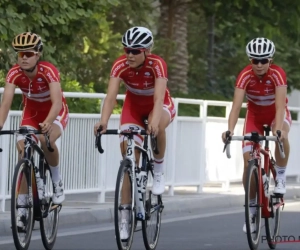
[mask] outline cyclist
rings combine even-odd
[[[248,100],[247,112],[244,125],[244,135],[249,135],[253,131],[257,131],[260,135],[264,135],[263,125],[268,124],[271,128],[274,135],[277,135],[276,131],[281,130],[281,139],[283,143],[286,157],[282,160],[277,143],[275,150],[276,163],[275,168],[277,173],[275,183],[274,193],[282,194],[286,194],[286,177],[285,173],[289,155],[289,146],[288,135],[291,124],[291,115],[287,107],[288,100],[287,97],[287,84],[286,75],[283,69],[273,63],[273,57],[275,53],[275,46],[273,42],[265,38],[255,38],[248,43],[246,47],[246,53],[251,63],[241,71],[236,81],[232,108],[229,116],[228,125],[228,130],[232,136],[237,122],[245,94]],[[243,150],[244,166],[243,183],[245,187],[247,162],[250,158],[251,142],[243,142]],[[256,210],[255,207],[251,207],[250,210],[253,219]],[[251,196],[252,203],[255,203],[254,189]],[[221,135],[224,142],[226,139],[226,131]],[[251,230],[255,231],[255,225],[253,220]],[[246,227],[244,224],[243,231],[246,232]]]
[[[95,134],[101,125],[103,134],[106,131],[109,118],[113,110],[121,81],[124,81],[127,90],[120,121],[120,129],[125,130],[132,126],[142,129],[144,128],[143,117],[149,117],[148,133],[157,136],[157,141],[159,154],[154,154],[154,177],[152,191],[153,195],[159,195],[163,193],[165,188],[164,173],[164,157],[166,145],[166,134],[165,130],[172,121],[175,115],[176,111],[167,86],[167,66],[164,60],[157,55],[151,53],[151,49],[153,45],[153,36],[151,31],[144,27],[132,27],[126,31],[122,38],[122,44],[124,47],[125,55],[120,56],[114,63],[111,70],[110,79],[106,98],[104,103],[100,121],[94,127]],[[122,212],[122,222],[124,222],[123,230],[120,231],[121,239],[128,239],[128,222],[129,210],[124,209]],[[129,183],[127,179],[124,185],[124,189],[128,190],[127,198],[123,197],[122,202],[124,206],[131,203],[128,195],[130,191],[128,189]],[[120,138],[122,156],[126,155],[125,149],[126,139],[122,135]],[[138,144],[142,145],[143,137],[137,135],[133,138]]]
[[[64,201],[65,197],[63,184],[59,168],[59,153],[55,141],[60,137],[68,122],[68,108],[61,89],[59,72],[55,66],[48,62],[43,61],[39,61],[43,50],[43,44],[40,36],[30,32],[26,32],[18,35],[13,39],[12,46],[17,53],[17,64],[10,69],[6,77],[6,82],[0,112],[0,129],[2,129],[5,122],[13,100],[15,89],[17,87],[21,89],[23,96],[23,112],[20,126],[35,129],[41,129],[43,133],[48,133],[54,152],[48,151],[44,136],[34,137],[35,141],[39,139],[46,158],[50,166],[53,184],[53,203],[60,204]],[[26,203],[26,187],[23,183],[18,198],[18,203]],[[17,147],[20,157],[24,147],[24,137],[18,134],[17,141]],[[43,194],[43,190],[39,186],[41,179],[37,180],[39,195],[40,198]],[[22,224],[22,221],[18,221],[18,225]]]

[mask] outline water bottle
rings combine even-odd
[[[262,179],[264,191],[266,197],[270,196],[269,195],[268,188],[269,190],[269,180],[266,174],[264,169],[262,169]]]

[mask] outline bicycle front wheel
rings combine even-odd
[[[32,177],[30,169],[31,168],[27,165],[27,161],[25,159],[21,159],[17,164],[14,171],[14,175],[12,185],[11,196],[11,214],[12,232],[15,246],[17,250],[27,250],[29,246],[32,234],[34,217],[33,212],[33,194],[28,191],[33,189],[28,187],[30,182],[31,184],[30,177],[32,181]]]
[[[131,164],[128,160],[123,160],[120,165],[116,182],[115,194],[114,211],[114,215],[115,233],[117,244],[119,250],[127,250],[131,249],[136,222],[135,213],[135,207],[131,205],[134,204],[134,193],[133,184],[131,179],[133,176]],[[128,200],[129,196],[131,204],[124,205],[122,201],[126,199]],[[126,222],[122,221],[122,213],[126,214],[127,218],[125,218]]]
[[[143,199],[146,213],[145,220],[142,221],[142,231],[145,248],[148,250],[153,250],[157,247],[160,232],[161,224],[161,215],[163,208],[162,198],[161,195],[153,195],[150,189],[143,194]],[[152,176],[152,171],[148,171],[148,175],[149,177],[150,172]]]
[[[41,236],[43,244],[45,248],[45,249],[50,250],[53,248],[56,240],[57,230],[58,230],[59,212],[60,206],[59,206],[52,204],[53,188],[53,186],[50,169],[48,168],[45,169],[44,179],[45,191],[44,198],[40,203],[41,212],[40,229]]]
[[[271,249],[275,249],[276,247],[276,237],[277,237],[279,233],[280,217],[280,206],[275,209],[273,207],[274,213],[274,217],[266,218],[265,219],[265,226],[267,241],[270,248]],[[273,206],[275,206],[281,203],[280,198],[271,196],[271,199],[273,199]]]
[[[259,182],[258,168],[254,161],[250,161],[248,166],[247,173],[247,177],[245,189],[245,213],[246,229],[248,244],[251,250],[256,250],[258,247],[260,238],[261,226],[261,208],[260,203]],[[255,199],[254,203],[250,200],[253,196]]]

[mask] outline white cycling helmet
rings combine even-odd
[[[129,29],[128,29],[122,38],[122,42],[123,46],[131,48],[143,48],[147,49],[151,47],[153,44],[153,37],[152,33],[149,29],[142,27],[133,27]]]
[[[262,59],[263,58],[272,58],[275,52],[275,47],[274,43],[270,40],[265,38],[256,38],[252,40],[247,44],[246,49],[247,56],[250,58]]]

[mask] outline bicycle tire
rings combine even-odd
[[[19,212],[17,206],[18,192],[24,176],[27,183],[29,179],[33,177],[33,175],[29,176],[31,172],[26,159],[21,159],[17,164],[14,171],[11,194],[11,214],[12,232],[15,246],[17,250],[27,250],[30,244],[33,227],[34,217],[34,206],[26,208],[26,214],[22,216],[27,221],[21,221],[24,225],[24,229],[20,229],[17,224],[17,219]],[[24,233],[24,240],[21,240],[19,233]],[[28,191],[29,193],[29,189],[27,187]]]
[[[275,249],[277,244],[276,242],[276,238],[279,234],[280,222],[280,207],[278,207],[274,213],[274,217],[266,218],[265,219],[265,227],[267,242],[269,246],[270,249]],[[272,205],[271,201],[271,197],[272,198],[274,202],[275,199],[275,204],[273,201],[273,206],[274,205],[281,202],[279,197],[270,196],[270,206]],[[266,172],[267,177],[270,179],[270,168],[267,174]],[[272,228],[271,224],[271,221],[274,221],[274,225]]]
[[[45,195],[44,200],[45,204],[40,206],[45,206],[44,207],[46,211],[40,211],[42,215],[40,221],[40,231],[43,244],[46,250],[51,250],[54,246],[56,239],[58,227],[59,217],[59,210],[58,212],[59,207],[55,205],[52,204],[53,186],[51,175],[51,170],[50,172],[49,168],[45,168],[44,180],[45,190]],[[48,223],[49,219],[53,218],[53,221],[50,223]],[[47,230],[46,226],[48,225],[50,226],[48,230]]]
[[[256,250],[258,247],[260,238],[261,226],[261,218],[262,212],[260,204],[258,204],[260,199],[261,194],[259,192],[259,188],[258,190],[259,185],[258,178],[259,178],[258,173],[258,168],[254,161],[250,161],[248,165],[247,174],[246,184],[245,189],[245,216],[247,235],[248,244],[251,250]],[[253,180],[256,187],[256,202],[255,206],[256,206],[255,222],[256,226],[255,232],[256,233],[251,233],[251,227],[252,219],[249,217],[251,216],[250,211],[250,192],[251,188],[250,187],[252,178],[254,178]],[[251,236],[254,234],[254,238]]]
[[[129,180],[131,187],[131,194],[132,204],[134,204],[134,193],[133,184],[131,179],[133,175],[130,161],[126,160],[125,160],[121,162],[118,172],[116,183],[115,193],[114,210],[114,215],[115,233],[117,245],[119,250],[130,250],[132,245],[134,232],[136,225],[135,210],[135,206],[131,206],[131,209],[128,209],[131,211],[129,220],[129,231],[128,229],[129,236],[127,240],[122,240],[120,236],[120,230],[121,214],[120,210],[121,204],[121,198],[122,186],[124,178],[126,173],[129,175]]]
[[[146,215],[146,219],[142,221],[142,233],[143,237],[144,245],[147,250],[154,250],[157,246],[160,233],[161,225],[161,215],[163,207],[161,195],[152,195],[152,194],[151,190],[144,192],[143,198]],[[150,232],[152,224],[151,222],[153,218],[154,225],[153,223],[154,228],[153,233]],[[153,179],[153,175],[152,171],[148,171],[148,178],[150,173]]]

